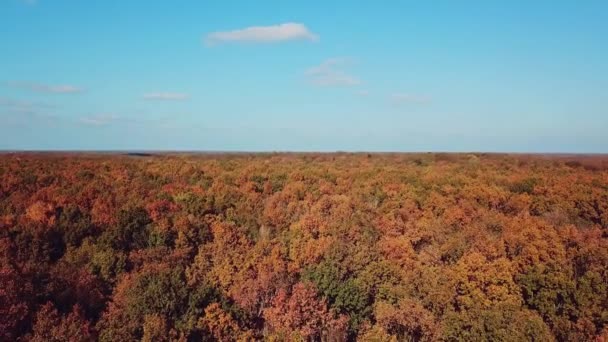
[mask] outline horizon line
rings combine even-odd
[[[523,151],[456,151],[434,150],[406,151],[408,150],[387,150],[383,151],[379,150],[374,151],[358,150],[258,150],[215,150],[161,149],[109,149],[107,150],[101,149],[0,149],[0,154],[25,153],[74,153],[109,154],[116,153],[120,154],[129,153],[181,154],[191,153],[196,154],[493,154],[498,155],[502,154],[507,155],[551,155],[556,156],[581,155],[608,156],[608,152],[567,152]]]

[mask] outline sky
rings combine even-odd
[[[199,150],[228,151],[438,151],[608,153],[608,1],[513,0],[509,1],[261,1],[152,1],[0,0],[0,150]]]

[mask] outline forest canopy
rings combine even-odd
[[[253,340],[286,341],[608,341],[608,156],[474,154],[136,154],[16,153],[0,155],[0,340],[47,341],[248,341]]]

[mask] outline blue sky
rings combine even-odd
[[[332,151],[494,151],[517,152],[608,152],[608,1],[292,1],[136,1],[0,0],[0,149],[155,150]]]

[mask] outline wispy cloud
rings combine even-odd
[[[54,126],[62,120],[57,115],[53,114],[53,110],[57,106],[45,103],[30,101],[0,96],[0,126],[4,125],[9,126],[24,126],[41,125]]]
[[[0,97],[0,112],[19,113],[33,113],[37,111],[55,108],[55,106],[50,104],[39,102],[34,102],[5,97]]]
[[[417,94],[405,93],[394,93],[390,95],[390,99],[391,103],[398,105],[403,104],[426,104],[431,102],[431,98],[429,96]]]
[[[189,95],[184,93],[161,92],[157,92],[153,93],[147,93],[143,95],[143,99],[148,100],[152,100],[173,101],[181,101],[189,99]]]
[[[367,90],[358,90],[360,91],[356,91],[355,94],[359,96],[366,97],[364,96],[369,96],[370,94],[371,93]]]
[[[85,125],[94,126],[104,126],[112,123],[120,119],[116,115],[110,114],[97,114],[99,115],[95,115],[79,118],[78,122]]]
[[[103,127],[111,125],[120,126],[125,126],[158,125],[170,121],[170,119],[160,118],[149,118],[133,116],[127,116],[117,115],[113,113],[100,113],[77,118],[75,122],[82,125],[94,127]]]
[[[319,65],[310,68],[305,71],[305,74],[309,81],[311,83],[318,86],[355,86],[361,84],[361,81],[356,77],[342,70],[351,64],[351,60],[347,58],[332,58],[327,60],[326,60]]]
[[[54,93],[58,94],[79,93],[83,91],[83,88],[71,85],[52,85],[34,82],[18,81],[12,81],[7,84],[14,88],[18,88],[40,93]]]
[[[22,111],[18,111],[0,112],[0,125],[13,126],[24,126],[41,125],[54,126],[61,121],[60,117],[52,114],[42,112],[38,112],[33,110],[26,110]]]
[[[290,22],[271,26],[255,26],[228,31],[221,31],[209,33],[204,40],[207,45],[212,46],[220,43],[237,42],[266,43],[275,43],[296,40],[318,41],[319,37],[313,33],[303,24]]]
[[[33,107],[31,102],[18,100],[10,98],[0,97],[0,112],[10,112],[14,113],[31,112]]]
[[[50,114],[34,113],[29,114],[16,118],[16,122],[14,124],[26,126],[37,125],[41,125],[49,127],[57,127],[61,122],[61,118],[55,115]]]

